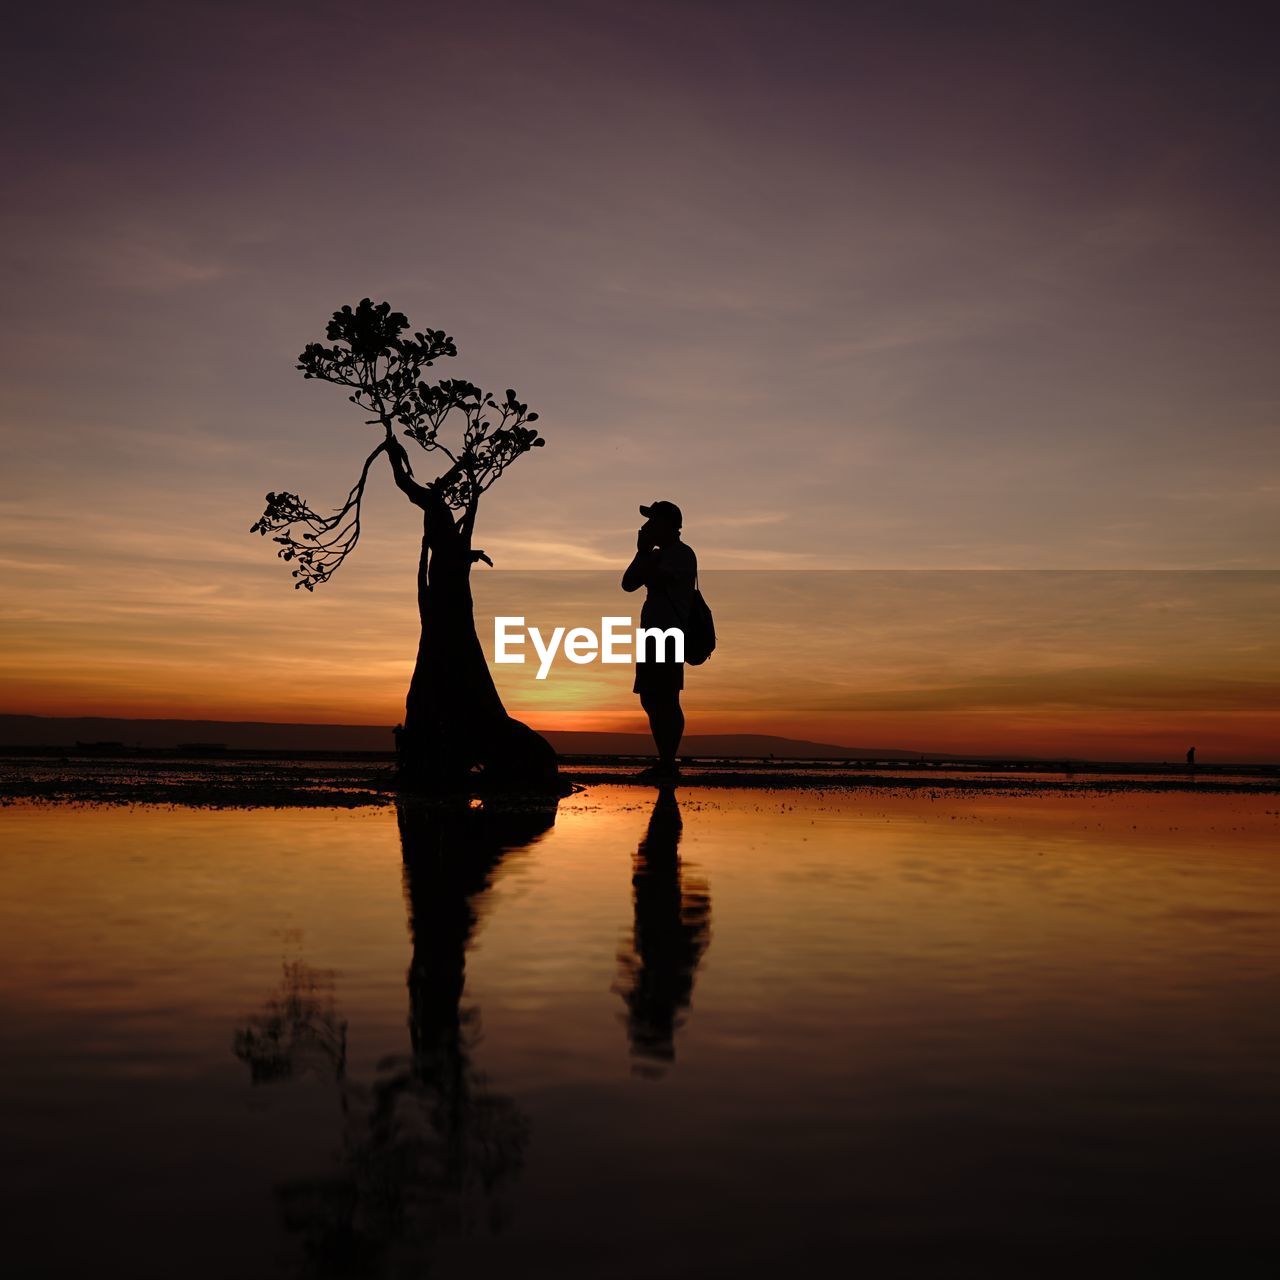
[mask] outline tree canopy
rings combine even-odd
[[[519,456],[546,443],[533,425],[539,417],[509,388],[501,398],[464,379],[423,380],[421,374],[438,360],[457,356],[455,341],[442,330],[412,331],[406,315],[365,297],[356,307],[346,306],[334,313],[326,329],[327,343],[309,343],[299,356],[297,367],[305,377],[349,388],[349,400],[367,415],[365,424],[383,428],[383,438],[364,462],[361,472],[342,505],[330,516],[322,516],[298,495],[290,492],[267,493],[265,511],[250,531],[274,537],[280,558],[294,564],[295,587],[310,590],[327,581],[355,547],[360,537],[362,500],[371,465],[381,452],[403,450],[395,432],[411,438],[426,452],[439,452],[450,464],[425,490],[443,502],[469,532],[480,497]]]

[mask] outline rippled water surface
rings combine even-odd
[[[621,1276],[1127,1274],[1150,1262],[1199,1259],[1206,1275],[1270,1274],[1275,1261],[1275,1154],[1279,1140],[1280,804],[1276,797],[1215,795],[948,797],[688,790],[664,799],[634,788],[595,787],[546,810],[203,810],[13,805],[0,813],[0,1087],[7,1258],[16,1276]]]

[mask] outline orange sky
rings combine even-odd
[[[689,672],[686,698],[692,732],[771,732],[847,745],[966,752],[1173,759],[1195,744],[1202,759],[1276,759],[1280,710],[1276,636],[1280,635],[1280,574],[1263,572],[809,571],[708,571],[702,582],[717,614],[721,643],[710,664]],[[244,565],[244,583],[234,595],[166,579],[160,567],[133,589],[104,585],[89,571],[47,579],[37,600],[46,616],[10,626],[0,676],[11,693],[4,708],[14,712],[391,724],[400,719],[416,638],[411,558],[401,555],[396,574],[372,554],[311,595],[290,590],[284,565]],[[494,668],[511,712],[542,728],[643,730],[630,688],[631,667],[571,664],[560,656],[545,682],[535,679],[536,663]],[[598,626],[603,614],[636,615],[640,597],[622,594],[615,574],[593,571],[480,571],[475,579],[479,631],[490,652],[493,614],[523,614],[533,626]]]
[[[374,476],[360,550],[315,596],[294,593],[268,542],[248,536],[267,489],[290,488],[326,510],[347,491],[371,437],[336,389],[301,381],[294,358],[336,307],[370,294],[457,338],[461,356],[439,372],[521,392],[549,443],[506,474],[482,507],[478,539],[503,571],[589,569],[611,584],[630,555],[640,501],[680,501],[704,570],[1273,569],[1280,481],[1276,173],[1258,162],[1274,99],[1269,45],[1206,9],[1164,14],[1161,41],[1120,8],[992,6],[963,23],[914,19],[912,7],[815,5],[806,22],[749,0],[727,25],[712,5],[532,6],[497,1],[448,14],[392,3],[353,48],[345,7],[316,2],[302,21],[273,7],[113,5],[23,11],[9,33],[25,56],[2,85],[8,177],[0,202],[7,303],[0,317],[0,420],[7,478],[0,499],[0,711],[394,723],[417,639],[412,588],[418,522],[382,473]],[[1071,598],[1022,586],[993,610],[963,591],[849,606],[844,641],[789,636],[728,589],[717,602],[725,645],[689,693],[697,729],[738,727],[885,746],[1179,756],[1191,742],[1212,753],[1277,757],[1273,585],[1238,577],[1229,606],[1195,595],[1143,611],[1128,639],[1114,610],[1084,628]],[[609,685],[529,687],[501,673],[513,709],[544,725],[641,726],[620,667]]]

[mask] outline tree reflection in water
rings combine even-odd
[[[533,845],[555,824],[555,806],[520,809],[491,805],[447,806],[401,802],[398,812],[412,953],[408,976],[410,1056],[385,1063],[371,1085],[351,1080],[347,1075],[346,1025],[334,1006],[331,975],[287,963],[282,990],[235,1035],[235,1053],[248,1065],[255,1084],[287,1079],[313,1069],[333,1081],[342,1131],[340,1167],[330,1176],[291,1181],[278,1188],[283,1219],[304,1241],[307,1273],[318,1276],[415,1275],[430,1259],[433,1243],[442,1236],[499,1228],[503,1215],[502,1194],[522,1165],[529,1125],[512,1100],[493,1091],[470,1059],[478,1028],[478,1012],[462,1007],[466,955],[498,866],[507,853]]]
[[[256,1085],[300,1077],[310,1071],[323,1075],[332,1075],[337,1081],[345,1080],[347,1024],[337,1013],[334,997],[334,974],[330,971],[316,970],[299,961],[285,961],[280,991],[235,1035],[234,1053],[250,1067],[252,1082]]]
[[[659,1078],[675,1060],[675,1035],[691,1002],[696,970],[710,942],[710,894],[706,881],[686,873],[678,853],[682,830],[682,819],[674,787],[660,789],[645,833],[633,861],[634,927],[630,945],[619,953],[620,976],[614,987],[627,1006],[626,1022],[635,1073]]]

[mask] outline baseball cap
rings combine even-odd
[[[643,505],[639,507],[640,514],[646,517],[670,523],[677,529],[682,527],[683,520],[680,508],[670,501],[660,500],[648,505]]]

